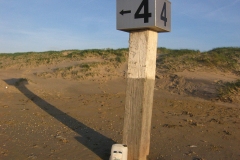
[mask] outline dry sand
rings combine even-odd
[[[126,68],[126,64],[122,64],[119,68],[119,74],[112,72],[110,77],[99,75],[95,77],[77,80],[67,76],[64,78],[57,76],[53,76],[49,73],[44,75],[40,73],[51,71],[56,65],[40,66],[28,66],[22,67],[14,66],[0,70],[0,160],[7,160],[37,159],[44,160],[48,159],[89,160],[108,159],[110,155],[111,144],[122,142],[122,136],[125,96],[126,80],[123,75]],[[154,97],[151,138],[151,146],[149,159],[153,160],[157,159],[166,160],[240,160],[240,106],[237,100],[232,103],[224,103],[218,100],[216,96],[217,81],[233,81],[240,77],[228,73],[202,72],[194,71],[192,72],[186,71],[170,74],[165,74],[157,73],[155,92]],[[63,66],[78,62],[66,62],[58,65]]]

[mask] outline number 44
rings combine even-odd
[[[152,17],[152,13],[149,13],[149,0],[143,0],[135,13],[134,16],[135,19],[142,18],[144,18],[144,23],[148,23],[149,21],[149,17],[150,19]],[[164,21],[164,25],[166,26],[167,20],[167,16],[166,3],[165,1],[161,12],[160,19]],[[144,8],[143,13],[140,13],[143,8]]]

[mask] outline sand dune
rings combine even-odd
[[[38,63],[34,57],[27,62],[23,59],[2,58],[0,74],[0,159],[6,160],[19,159],[80,159],[85,160],[108,159],[110,155],[111,144],[121,143],[122,139],[123,120],[125,100],[126,77],[125,73],[127,68],[126,61],[119,62],[114,54],[109,57],[94,55],[84,57],[66,58],[66,56],[73,56],[72,52],[64,52],[61,56]],[[240,96],[238,91],[225,99],[219,98],[219,89],[227,82],[233,82],[239,79],[239,75],[229,71],[192,69],[178,70],[167,72],[158,66],[156,76],[156,84],[155,88],[151,137],[151,146],[149,158],[153,160],[158,159],[167,160],[171,159],[194,160],[222,159],[227,160],[239,159],[240,128]]]

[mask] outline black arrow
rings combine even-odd
[[[122,15],[126,14],[131,13],[131,10],[125,11],[123,10],[119,13]]]

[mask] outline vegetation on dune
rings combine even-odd
[[[170,49],[162,48],[158,48],[157,53],[159,54],[163,54],[174,57],[178,57],[186,55],[200,53],[200,51],[198,50],[182,49]]]
[[[22,53],[4,54],[0,54],[0,60],[2,63],[2,68],[6,68],[15,65],[20,65],[20,67],[31,65],[38,66],[38,65],[47,64],[51,64],[58,59],[62,58],[61,57],[61,53],[56,51],[50,51],[46,52],[30,52]]]
[[[192,50],[186,49],[174,50],[170,49],[160,48],[158,50],[157,67],[163,71],[164,72],[169,72],[182,71],[185,69],[190,70],[194,67],[197,67],[197,61],[194,60],[197,56],[201,54],[202,53],[198,50]]]
[[[82,59],[90,56],[94,56],[101,57],[106,60],[108,60],[112,62],[115,62],[122,63],[126,61],[126,57],[128,53],[128,50],[126,49],[116,49],[118,50],[110,49],[106,49],[102,50],[98,49],[92,49],[90,50],[74,50],[66,56],[67,58],[76,59]]]
[[[93,55],[98,56],[108,57],[110,55],[122,56],[123,55],[129,50],[125,49],[115,49],[117,50],[111,49],[90,49],[86,50],[72,50],[68,51],[71,52],[66,56],[70,58],[77,57],[86,57],[90,55],[95,56]]]
[[[53,65],[51,66],[58,66],[59,63],[63,64],[66,62],[71,62],[75,61],[75,63],[69,63],[69,66],[62,66],[53,68],[51,71],[43,72],[39,73],[35,73],[35,75],[47,78],[55,77],[59,77],[71,79],[84,79],[93,77],[98,76],[114,76],[113,71],[120,67],[122,63],[126,62],[128,53],[128,49],[90,49],[88,50],[69,50],[57,51],[35,52],[20,53],[6,54],[0,54],[0,68],[8,68],[13,67],[19,69],[23,69],[28,66],[32,67],[45,66]]]
[[[0,68],[5,68],[10,67],[16,65],[20,65],[20,67],[28,66],[31,65],[36,66],[50,64],[55,64],[63,61],[67,59],[72,60],[82,60],[88,57],[98,57],[104,59],[104,60],[118,63],[122,63],[126,61],[126,57],[128,52],[128,49],[115,49],[117,50],[111,49],[90,49],[88,50],[72,50],[56,51],[36,52],[15,53],[11,54],[0,54]]]
[[[176,49],[158,48],[157,53],[158,51],[157,67],[164,72],[173,72],[186,70],[203,69],[215,69],[220,70],[225,72],[229,71],[234,73],[240,75],[240,48],[236,47],[229,47],[225,48],[216,48],[206,52],[201,52],[198,50],[181,49],[177,50]],[[56,64],[67,60],[72,61],[76,61],[83,60],[89,57],[97,57],[107,62],[114,63],[114,64],[126,62],[128,54],[128,49],[124,48],[122,49],[99,49],[77,50],[49,51],[43,52],[30,52],[22,53],[4,54],[0,54],[0,68],[5,68],[13,66],[17,66],[20,68],[26,66],[34,66]]]
[[[0,54],[0,68],[7,68],[24,69],[29,66],[29,67],[48,66],[48,70],[33,73],[37,76],[45,78],[52,78],[60,77],[65,79],[84,80],[84,79],[91,80],[95,80],[100,77],[103,79],[110,79],[114,77],[122,77],[126,76],[122,68],[124,68],[128,57],[128,51],[127,47],[122,49],[99,49],[77,50],[50,51],[42,52],[31,52],[7,54]],[[240,47],[228,47],[226,48],[215,48],[206,52],[201,52],[198,50],[182,49],[178,49],[157,48],[157,72],[168,73],[180,72],[186,70],[190,71],[209,70],[218,70],[222,72],[231,72],[240,76]],[[240,98],[240,79],[235,82],[219,83],[218,96],[220,100],[230,102]],[[27,80],[23,78],[16,82],[17,86],[23,83],[27,82]]]
[[[201,52],[197,50],[187,50],[189,49],[174,50],[163,48],[158,48],[158,53],[157,66],[158,72],[165,73],[181,72],[185,70],[192,71],[197,70],[195,71],[204,70],[202,71],[208,70],[215,71],[217,70],[223,72],[230,72],[240,76],[240,47],[226,47],[224,48],[216,48],[206,52]],[[228,102],[234,102],[232,101],[240,102],[240,79],[236,80],[238,81],[232,82],[225,82],[227,83],[219,82],[220,86],[217,91],[218,97],[221,101]]]
[[[233,82],[229,82],[223,83],[221,87],[220,87],[218,91],[218,95],[219,99],[223,101],[227,101],[232,102],[234,100],[240,101],[240,99],[236,99],[239,98],[240,98],[240,79],[236,80],[238,81]]]
[[[240,48],[217,48],[205,53],[203,53],[203,56],[198,58],[198,62],[210,67],[214,67],[219,69],[223,71],[232,71],[240,75]]]
[[[206,69],[207,68],[220,70],[225,72],[228,71],[232,72],[236,74],[240,75],[240,48],[235,47],[229,47],[227,48],[216,48],[206,52],[201,52],[198,50],[190,50],[186,49],[178,50],[174,50],[163,48],[159,48],[158,51],[158,56],[157,63],[158,67],[166,72],[177,71],[183,71],[184,69],[189,70],[200,68]]]
[[[57,77],[61,77],[65,79],[83,80],[84,79],[93,79],[97,77],[102,77],[104,78],[117,76],[121,75],[121,73],[117,73],[115,72],[116,68],[111,62],[87,62],[89,63],[84,63],[73,65],[72,66],[56,68],[49,72],[47,72],[35,73],[36,76],[47,78]]]

